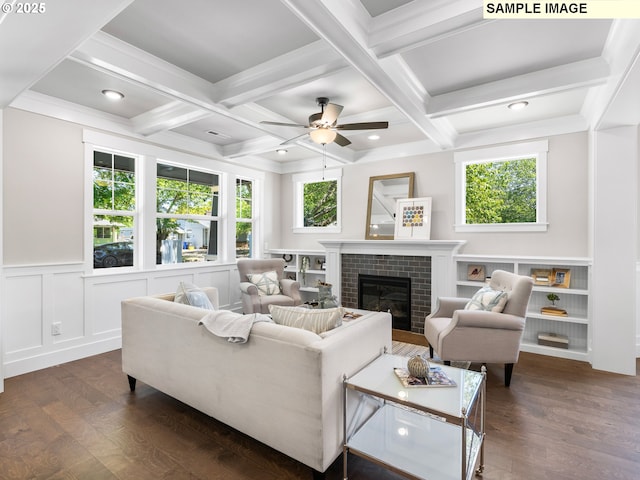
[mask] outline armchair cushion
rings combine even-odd
[[[262,296],[267,295],[278,295],[282,293],[281,290],[278,275],[276,271],[266,271],[268,272],[256,273],[248,273],[247,276],[250,283],[255,284],[258,290],[258,295]]]
[[[465,309],[468,310],[477,310],[490,311],[496,313],[502,312],[507,302],[508,294],[506,291],[495,290],[489,286],[485,286],[476,292],[470,301],[466,304]]]
[[[323,333],[341,325],[342,323],[343,310],[342,307],[326,309],[319,309],[315,310],[302,307],[291,307],[276,305],[269,305],[269,310],[275,323],[287,326],[309,330],[317,334]]]
[[[174,298],[174,302],[193,306],[209,310],[216,310],[204,290],[201,289],[195,285],[188,283],[180,282]]]

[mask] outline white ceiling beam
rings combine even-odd
[[[229,108],[255,101],[304,84],[317,78],[330,75],[346,67],[348,63],[324,42],[318,41],[292,51],[220,81],[214,85],[214,95],[217,102]]]
[[[371,19],[368,45],[378,58],[401,53],[416,47],[460,33],[492,21],[483,19],[483,0],[440,0],[425,2],[413,2],[397,8]]]
[[[134,0],[107,0],[99,2],[87,2],[83,0],[66,0],[63,6],[45,2],[39,3],[46,10],[42,13],[20,14],[13,12],[0,14],[0,109],[6,107],[23,92],[27,90],[67,57],[72,51],[130,4]],[[17,8],[15,2],[10,1],[3,4],[9,8]],[[42,39],[47,39],[45,46]]]
[[[610,72],[607,62],[600,57],[590,59],[509,78],[447,93],[431,97],[426,110],[431,119],[445,116],[511,102],[554,93],[604,84]]]
[[[425,98],[416,101],[415,95],[400,88],[383,67],[373,53],[367,46],[364,30],[368,22],[366,17],[359,11],[355,0],[322,0],[322,2],[308,2],[308,0],[280,0],[318,35],[327,42],[394,105],[425,135],[430,138],[442,148],[447,148],[453,145],[453,139],[450,131],[441,131],[425,114]]]
[[[280,146],[280,142],[271,136],[265,136],[258,138],[233,144],[223,147],[223,154],[225,158],[230,159],[239,158],[250,155],[258,155],[272,152]],[[323,146],[310,141],[308,136],[304,136],[306,137],[291,143],[302,147],[320,155],[326,154],[326,158],[333,160],[341,164],[347,164],[355,162],[355,155],[351,149],[341,147],[334,143],[327,145],[326,152],[323,152]]]
[[[139,134],[147,136],[164,131],[173,129],[199,120],[211,116],[211,112],[180,101],[173,101],[169,103],[156,108],[139,115],[131,119],[134,131]]]
[[[617,125],[627,114],[629,106],[624,104],[625,93],[632,92],[631,97],[637,96],[638,84],[628,81],[636,63],[640,57],[640,20],[634,19],[626,19],[622,20],[613,20],[612,26],[601,56],[610,64],[611,74],[606,84],[601,88],[591,90],[588,94],[581,113],[588,121],[590,127],[595,129],[605,126]]]

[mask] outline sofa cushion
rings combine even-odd
[[[216,310],[204,291],[195,285],[184,282],[180,282],[174,298],[174,302],[185,304],[209,310]]]
[[[343,309],[342,307],[327,309],[311,309],[300,307],[291,307],[275,305],[269,305],[269,310],[275,323],[287,326],[308,330],[318,334],[325,332],[341,325],[342,323]]]
[[[276,295],[281,293],[281,291],[278,276],[276,271],[267,271],[269,272],[247,274],[247,277],[250,283],[254,284],[258,289],[258,293],[260,296],[269,295]]]
[[[465,309],[470,310],[483,310],[498,313],[502,312],[507,301],[508,297],[507,292],[503,291],[495,290],[488,286],[486,286],[477,291],[470,301],[466,304]]]

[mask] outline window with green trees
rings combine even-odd
[[[156,199],[157,207],[156,230],[156,264],[167,264],[213,260],[217,258],[218,237],[219,175],[212,173],[186,168],[181,166],[158,162],[156,178]]]
[[[253,239],[253,219],[254,215],[253,210],[253,183],[251,180],[236,178],[236,258],[247,257],[251,257],[253,249],[252,241]]]
[[[337,225],[337,180],[331,180],[304,184],[303,198],[304,196],[303,227],[324,227]]]
[[[539,141],[454,153],[456,164],[456,231],[546,231],[546,165],[548,146],[547,141]]]
[[[466,165],[465,179],[466,183],[466,224],[528,223],[536,222],[537,209],[536,196],[536,158],[527,158],[507,161],[475,163]]]
[[[136,179],[135,158],[104,151],[93,151],[93,228],[94,268],[128,267],[134,265],[134,246],[133,241],[135,229],[136,201]]]
[[[310,233],[314,232],[339,233],[341,229],[341,182],[342,170],[338,168],[328,170],[296,174],[291,177],[295,184],[294,233]]]

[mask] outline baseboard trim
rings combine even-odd
[[[119,349],[122,347],[121,335],[116,337],[109,338],[85,344],[75,346],[51,352],[46,352],[26,358],[21,359],[10,362],[4,364],[4,378],[9,378],[73,361]]]

